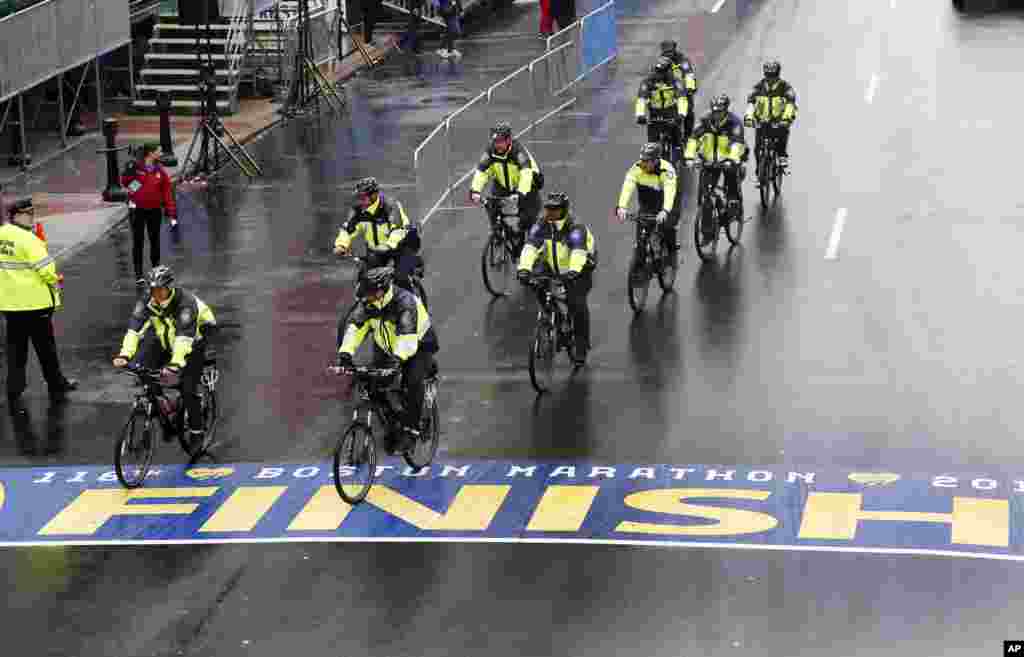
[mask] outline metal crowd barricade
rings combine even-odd
[[[470,177],[492,126],[499,120],[506,120],[519,129],[516,138],[536,139],[538,126],[576,102],[574,95],[575,85],[616,56],[615,0],[610,1],[547,39],[547,53],[506,76],[450,115],[420,143],[413,155],[422,224],[441,209],[454,207],[464,184]]]

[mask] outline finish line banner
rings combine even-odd
[[[364,503],[352,508],[338,497],[328,463],[280,465],[237,464],[206,467],[156,466],[143,489],[123,490],[110,467],[0,468],[0,545],[357,541],[561,542],[928,554],[1024,560],[1024,477],[848,471],[781,466],[741,467],[733,466],[613,465],[511,461],[439,461],[417,474],[395,458],[378,465],[380,477]]]

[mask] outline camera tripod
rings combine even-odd
[[[310,23],[309,0],[298,0],[296,24],[297,41],[294,59],[294,70],[291,87],[288,94],[287,101],[282,113],[288,116],[295,116],[306,112],[315,103],[318,109],[321,97],[332,110],[339,112],[345,107],[345,100],[335,85],[328,81],[313,60],[313,50]],[[339,18],[344,21],[339,8]]]

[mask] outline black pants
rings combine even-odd
[[[652,120],[648,125],[647,131],[649,142],[660,143],[662,134],[667,133],[674,148],[678,150],[683,146],[681,126],[677,123],[656,122]],[[667,160],[672,161],[672,154],[663,152],[662,157]]]
[[[520,199],[518,210],[518,230],[525,236],[536,222],[540,213],[541,205],[540,192],[534,189]],[[497,185],[493,185],[493,195],[500,197],[510,196],[512,193]]]
[[[159,208],[155,209],[149,209],[133,208],[130,213],[130,225],[132,238],[133,260],[136,278],[143,278],[143,249],[147,232],[150,245],[150,265],[154,268],[160,264],[161,253],[160,248],[160,230],[163,217],[163,210]]]
[[[361,8],[363,19],[363,35],[365,43],[370,43],[373,39],[373,32],[377,16],[381,2],[381,0],[361,0]]]
[[[416,53],[420,51],[419,40],[419,25],[421,21],[422,7],[422,0],[410,0],[409,5],[409,19],[406,30],[406,33],[401,40],[402,47]]]
[[[417,353],[411,358],[401,364],[403,387],[403,403],[405,411],[403,421],[406,427],[418,429],[422,416],[423,404],[426,386],[425,381],[435,368],[435,357],[436,349],[432,345],[428,347],[421,343]],[[374,365],[381,367],[393,366],[394,358],[383,352],[374,342]]]
[[[761,140],[765,137],[772,136],[776,137],[778,141],[778,154],[783,157],[788,157],[788,142],[790,130],[788,127],[771,128],[763,125],[756,130],[756,143],[761,145]]]
[[[182,397],[188,417],[188,428],[194,430],[204,430],[200,397],[197,393],[206,359],[207,345],[214,327],[204,326],[204,337],[194,343],[191,353],[186,357],[185,366],[181,370],[179,379]],[[152,332],[147,332],[133,362],[144,367],[153,368],[162,368],[170,362],[171,356]]]
[[[39,310],[5,312],[7,328],[7,356],[8,360],[7,393],[9,399],[18,398],[26,388],[26,370],[28,355],[28,345],[30,340],[39,359],[43,375],[51,390],[58,390],[63,386],[65,379],[60,369],[52,323],[53,308]]]
[[[593,278],[592,271],[585,271],[574,282],[566,284],[566,293],[568,309],[573,323],[576,341],[575,345],[576,351],[575,357],[582,359],[590,349],[590,316],[587,298],[593,286]]]
[[[559,30],[563,30],[576,20],[575,0],[551,0],[550,6],[552,15],[557,24]]]

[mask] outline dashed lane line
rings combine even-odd
[[[848,213],[846,208],[839,208],[836,213],[834,224],[825,255],[825,260],[834,260],[837,258],[839,245],[842,233]]]

